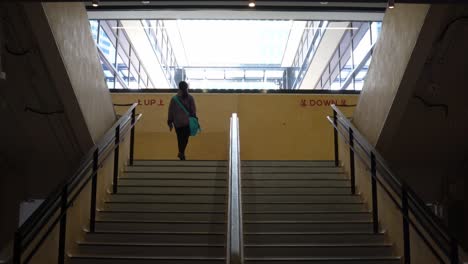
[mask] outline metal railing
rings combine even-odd
[[[338,141],[338,132],[342,136],[345,142],[349,145],[350,163],[350,172],[352,189],[352,193],[355,194],[355,154],[371,172],[372,206],[373,230],[375,233],[379,232],[379,220],[377,190],[377,184],[381,185],[380,186],[391,199],[400,212],[402,217],[404,260],[405,264],[411,264],[411,249],[410,226],[423,241],[440,263],[460,264],[459,260],[458,243],[454,237],[447,231],[445,227],[425,205],[425,204],[407,184],[393,173],[385,160],[377,151],[351,123],[335,105],[332,105],[333,113],[333,117],[328,116],[327,118],[334,128],[335,160],[335,165],[339,166]]]
[[[228,200],[227,223],[226,260],[226,264],[244,264],[243,249],[243,228],[242,209],[241,178],[240,146],[239,131],[239,120],[236,113],[233,113],[230,122],[229,155],[229,175]]]
[[[19,227],[14,236],[13,251],[13,264],[27,263],[32,259],[57,226],[59,224],[58,258],[57,263],[61,264],[65,262],[65,252],[67,221],[67,213],[69,209],[91,180],[91,195],[89,227],[90,232],[95,232],[95,226],[97,187],[98,174],[102,164],[114,153],[113,191],[117,193],[117,186],[119,162],[119,146],[124,140],[129,131],[131,132],[129,163],[133,164],[133,155],[135,126],[142,114],[136,115],[135,111],[138,104],[136,103],[127,106],[131,106],[94,146],[89,151],[81,161],[79,166],[75,173],[68,180],[52,193],[28,219]]]

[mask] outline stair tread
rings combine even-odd
[[[357,211],[359,210],[353,211],[306,211],[302,210],[300,211],[245,211],[244,214],[368,214],[372,212],[366,211]]]
[[[189,193],[185,194],[181,193],[160,193],[162,194],[154,193],[136,192],[130,192],[113,194],[111,190],[108,190],[108,194],[117,195],[137,195],[156,196],[163,196],[167,195],[182,196],[186,195],[189,196],[195,195],[202,196],[226,196],[226,194],[225,193],[221,193],[203,194]]]
[[[227,180],[227,176],[226,178],[212,178],[208,179],[202,178],[196,178],[179,176],[169,177],[157,177],[153,178],[143,177],[133,177],[125,176],[127,177],[122,177],[118,179],[121,180],[182,180],[180,181],[185,180],[196,181],[200,180],[209,181],[225,181]]]
[[[113,254],[69,254],[67,255],[71,258],[90,258],[123,259],[127,259],[131,260],[133,259],[137,260],[141,259],[156,260],[166,260],[164,259],[173,260],[197,260],[210,259],[223,260],[226,258],[222,257],[198,256],[128,256],[122,255],[124,256],[120,256]]]
[[[244,232],[245,235],[385,235],[385,233],[383,232],[373,233],[375,232]]]
[[[217,232],[189,231],[116,231],[96,230],[96,231],[92,233],[88,230],[84,228],[84,231],[91,234],[95,233],[100,234],[138,234],[159,235],[165,235],[169,234],[180,235],[224,235],[224,232]]]
[[[189,185],[164,185],[166,184],[151,185],[145,184],[147,185],[136,185],[138,184],[132,185],[124,185],[118,184],[118,187],[175,187],[179,188],[180,187],[199,188],[226,188],[226,186],[222,186],[206,185],[201,186]],[[350,188],[348,187],[347,187],[345,188]]]
[[[175,202],[170,202],[156,201],[158,202],[152,201],[136,201],[138,202],[130,201],[104,201],[104,203],[113,204],[226,204],[226,202],[215,202],[217,201],[209,202],[195,202],[189,201],[183,202],[179,202],[173,203]]]
[[[297,260],[363,260],[361,259],[370,260],[398,260],[401,258],[397,256],[373,256],[345,257],[341,257],[331,256],[329,257],[245,257],[244,260]]]
[[[125,223],[162,223],[177,224],[182,223],[180,224],[193,223],[219,224],[223,224],[226,222],[222,221],[191,221],[183,220],[185,221],[180,220],[174,221],[167,221],[147,220],[129,220],[120,219],[116,220],[96,220],[96,222],[106,222]]]
[[[224,247],[224,244],[191,243],[145,243],[137,242],[139,243],[132,242],[128,242],[124,243],[120,242],[95,242],[81,241],[76,242],[81,245],[105,246],[132,246],[153,247]]]
[[[344,188],[348,189],[351,187],[349,186],[327,186],[323,185],[325,186],[242,186],[242,188],[260,188],[258,189],[265,188],[312,188],[310,189],[319,188],[338,188],[342,189]],[[176,187],[181,187],[179,186],[173,186]],[[163,187],[167,187],[169,186],[165,186]],[[212,186],[207,186],[210,187]],[[217,187],[220,188],[222,187]],[[196,187],[198,187],[197,185]],[[215,187],[214,185],[213,187]],[[222,188],[224,188],[223,186]]]
[[[98,212],[115,213],[164,213],[185,213],[189,214],[192,213],[199,213],[218,214],[223,214],[226,212],[222,211],[203,211],[197,210],[199,211],[195,211],[167,210],[146,210],[148,211],[140,210],[135,210],[115,209],[97,209]]]
[[[310,221],[306,220],[292,221],[287,220],[287,221],[282,220],[278,221],[265,221],[261,220],[263,221],[244,221],[244,223],[266,223],[264,224],[273,223],[273,224],[280,223],[285,223],[292,224],[296,223],[300,224],[305,223],[320,223],[325,224],[329,223],[333,224],[352,223],[373,223],[372,221],[368,221],[352,220],[346,221],[348,220],[330,221]]]
[[[244,246],[249,247],[391,247],[392,245],[393,244],[385,243],[332,243],[317,243],[313,244],[309,243],[299,244],[281,243],[283,244],[247,244]]]
[[[309,205],[307,204],[316,205],[365,205],[365,203],[359,202],[276,202],[272,201],[274,202],[243,202],[243,204],[256,204],[260,205],[265,204],[277,204],[296,205]]]

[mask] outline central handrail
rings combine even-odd
[[[410,187],[390,169],[390,167],[385,160],[379,153],[365,138],[359,131],[339,109],[336,105],[332,105],[333,113],[333,117],[328,116],[327,118],[334,128],[335,148],[335,163],[337,166],[339,162],[338,151],[338,132],[342,135],[345,143],[349,145],[350,161],[351,186],[353,194],[355,189],[355,172],[354,155],[357,154],[365,166],[369,168],[371,173],[374,232],[378,232],[378,215],[377,182],[391,199],[402,215],[403,223],[404,253],[405,264],[410,264],[411,258],[410,225],[414,229],[416,234],[422,239],[440,263],[444,263],[459,264],[458,243],[441,222],[425,205],[424,203]]]
[[[239,120],[236,113],[233,113],[230,122],[229,154],[229,159],[228,200],[227,223],[226,261],[227,264],[243,264],[243,228],[242,209],[241,178],[240,146],[239,131]]]

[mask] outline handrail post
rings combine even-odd
[[[130,146],[130,158],[129,163],[132,167],[133,164],[134,158],[134,147],[135,129],[135,122],[136,120],[135,116],[136,112],[136,108],[133,108],[132,111],[131,123],[132,127],[131,129]]]
[[[61,212],[60,210],[61,215],[59,231],[59,245],[58,260],[58,264],[62,264],[65,263],[65,249],[66,237],[67,213],[68,193],[67,186],[65,186],[62,193],[61,200]]]
[[[96,149],[93,156],[93,169],[91,197],[90,216],[90,222],[89,226],[90,228],[90,232],[94,233],[95,231],[95,223],[96,209],[97,183],[98,169],[99,163],[98,165],[99,159],[99,150],[97,147]]]
[[[452,238],[450,242],[451,245],[449,246],[451,247],[450,254],[451,254],[450,259],[451,257],[450,263],[453,264],[459,264],[459,255],[458,244],[455,238]]]
[[[114,160],[113,179],[113,193],[115,194],[117,193],[118,183],[119,163],[119,156],[120,136],[120,124],[116,127],[115,132],[115,141]]]
[[[22,242],[21,235],[19,231],[16,231],[14,235],[13,254],[13,264],[19,264],[21,263],[22,247]]]
[[[410,240],[409,219],[408,195],[405,187],[403,185],[402,192],[402,202],[403,224],[403,228],[404,250],[404,264],[410,264],[411,262],[411,257]]]
[[[354,196],[355,192],[355,166],[354,151],[353,146],[354,148],[354,136],[352,128],[350,126],[349,130],[349,134],[350,156],[350,165],[351,183],[351,192]]]
[[[377,190],[377,186],[376,179],[377,175],[376,170],[376,158],[373,152],[371,152],[371,172],[372,192],[372,197],[373,217],[373,229],[374,233],[378,233],[379,229],[378,216],[378,207]]]
[[[334,127],[334,152],[335,162],[335,166],[338,167],[339,165],[338,140],[338,133],[337,129],[338,129],[337,117],[337,113],[333,108],[333,122],[335,126]]]

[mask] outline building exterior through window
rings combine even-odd
[[[90,20],[90,25],[109,89],[159,89],[176,88],[181,79],[189,82],[192,89],[276,89],[361,90],[372,58],[372,52],[377,42],[381,29],[381,21],[357,22],[347,22],[345,27],[337,27],[333,21],[207,20]],[[319,67],[316,62],[323,59],[322,49],[326,46],[336,47],[326,63]],[[327,34],[331,34],[335,29],[341,33],[340,38],[332,42]]]

